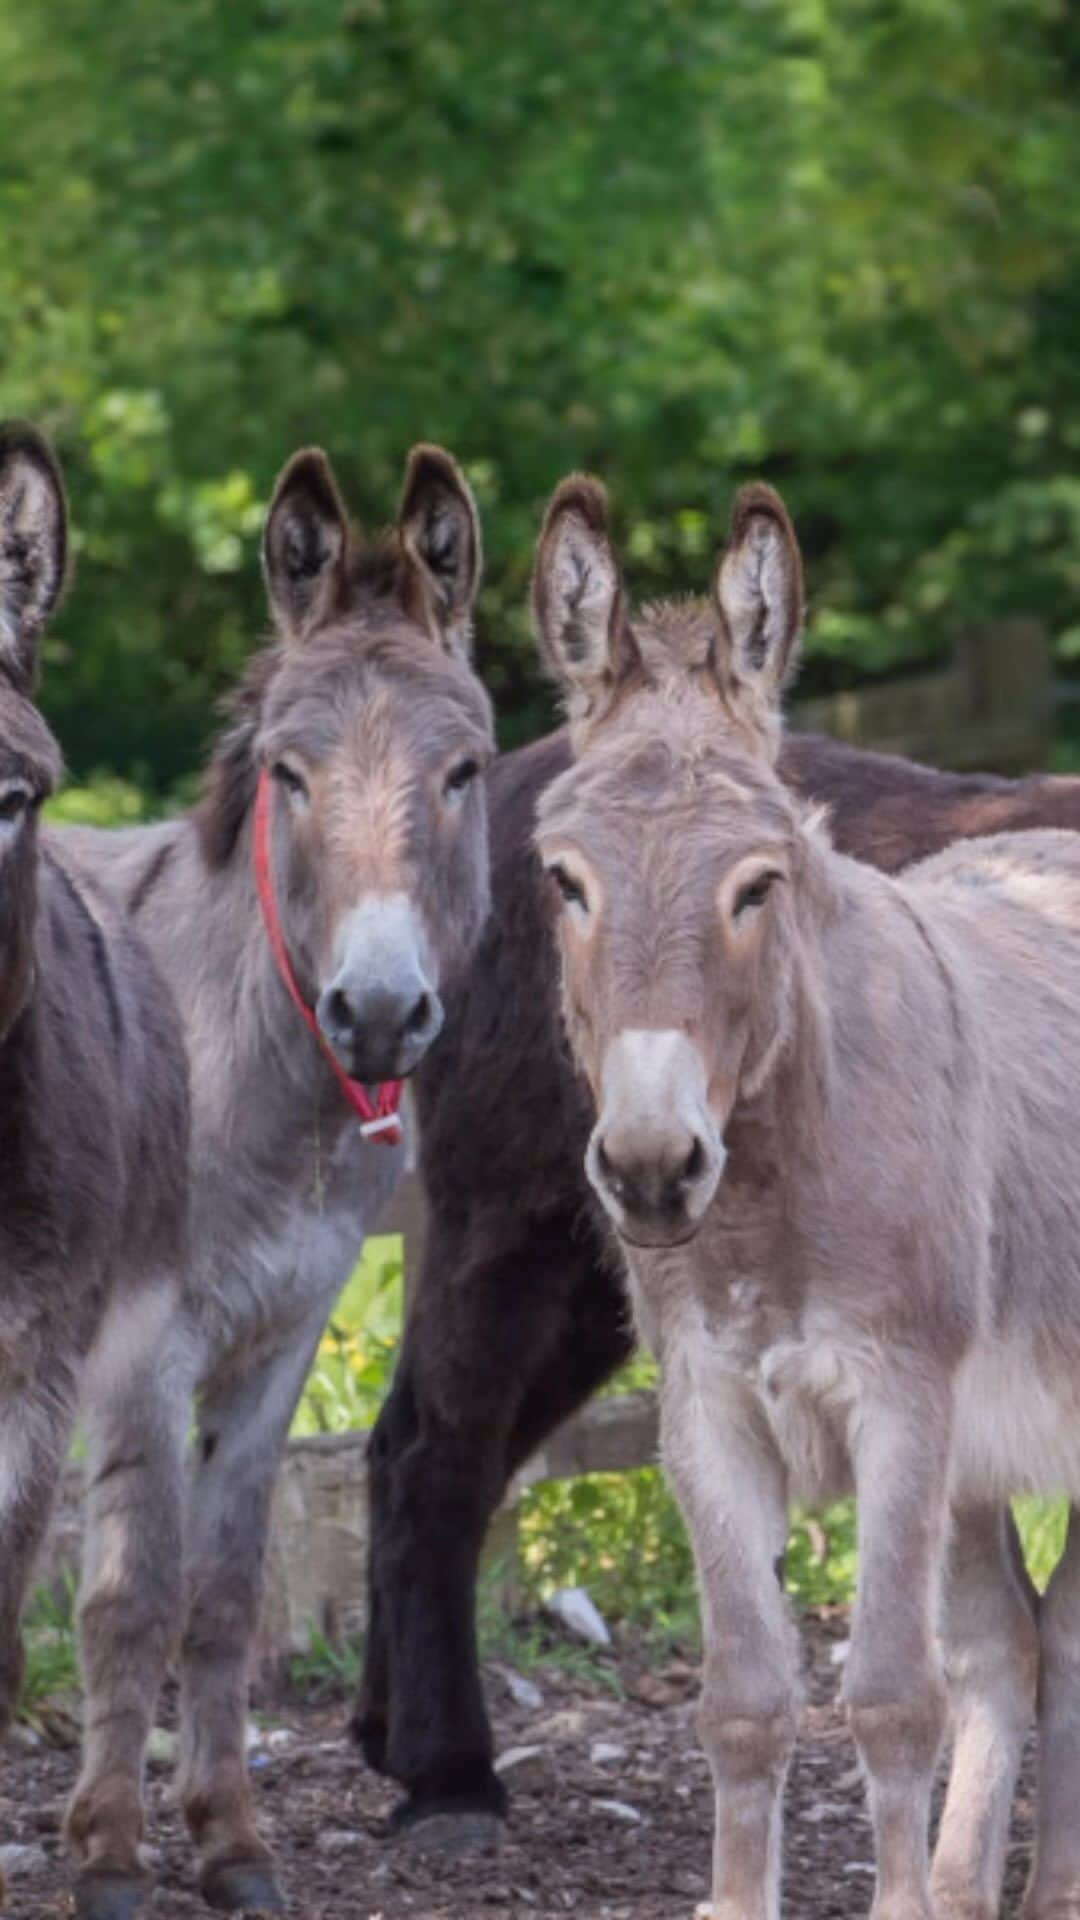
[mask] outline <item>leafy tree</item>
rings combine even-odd
[[[1019,606],[1046,614],[1066,656],[1080,655],[1077,305],[1080,289],[1079,22],[1065,0],[626,0],[615,6],[462,0],[110,0],[0,0],[0,400],[54,432],[69,472],[81,546],[79,588],[54,639],[47,697],[76,770],[103,764],[168,785],[193,762],[215,696],[231,679],[264,620],[256,563],[259,516],[278,465],[302,441],[326,444],[363,519],[388,513],[410,441],[438,437],[465,458],[484,506],[490,563],[482,610],[483,657],[511,739],[545,721],[524,610],[531,548],[545,493],[569,466],[593,466],[613,485],[642,592],[700,582],[735,479],[763,471],[785,488],[812,560],[811,677],[831,685],[927,657],[969,618]]]

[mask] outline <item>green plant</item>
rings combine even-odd
[[[360,1262],[339,1300],[322,1341],[293,1426],[294,1435],[347,1431],[372,1426],[390,1384],[400,1339],[403,1309],[403,1263],[400,1236],[384,1236],[368,1239]]]
[[[289,1677],[292,1687],[314,1699],[330,1699],[352,1694],[359,1684],[363,1665],[363,1648],[350,1640],[338,1645],[318,1629],[313,1629],[308,1649],[302,1654],[294,1655],[289,1663]]]
[[[23,1625],[26,1665],[20,1709],[21,1716],[33,1718],[36,1707],[55,1696],[74,1692],[78,1686],[76,1623],[77,1583],[70,1574],[59,1585],[38,1587],[32,1596],[24,1617]]]

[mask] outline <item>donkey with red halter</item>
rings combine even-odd
[[[597,485],[578,479],[555,494],[538,550],[535,601],[543,651],[567,693],[575,763],[542,798],[537,845],[560,896],[563,1017],[596,1106],[585,1169],[625,1255],[635,1324],[661,1360],[661,1447],[692,1535],[703,1601],[705,1660],[700,1729],[717,1788],[712,1914],[732,1920],[778,1912],[780,1799],[797,1723],[797,1662],[776,1576],[792,1491],[817,1499],[853,1481],[859,1505],[860,1585],[844,1693],[868,1783],[877,1854],[878,1920],[996,1914],[1013,1784],[1038,1685],[1042,1762],[1037,1855],[1027,1908],[1034,1920],[1080,1912],[1080,1658],[1080,1536],[1075,1525],[1036,1626],[1007,1551],[1002,1504],[1017,1489],[1080,1491],[1080,1153],[1074,1119],[1080,1064],[1080,836],[1043,831],[967,842],[893,880],[834,851],[821,813],[801,805],[776,777],[780,694],[795,657],[802,612],[800,557],[785,509],[769,488],[743,490],[709,606],[651,608],[630,620]],[[927,1851],[930,1795],[946,1700],[934,1631],[943,1611],[948,1671],[958,1684],[957,1744],[931,1884]]]
[[[69,1442],[80,1390],[107,1397],[116,1421],[148,1390],[148,1417],[132,1452],[106,1465],[99,1445],[91,1449],[89,1477],[101,1521],[98,1608],[113,1603],[118,1571],[111,1519],[156,1447],[175,1384],[164,1338],[180,1292],[187,1235],[188,1107],[186,1063],[176,1007],[140,938],[39,827],[39,809],[61,774],[58,748],[34,703],[40,636],[63,584],[67,539],[66,507],[57,463],[29,426],[0,426],[0,1534],[0,1722],[7,1723],[17,1702],[22,1669],[18,1616]],[[78,1884],[79,1910],[88,1920],[110,1910],[113,1870],[133,1857],[138,1834],[120,1809],[102,1807]],[[145,1604],[166,1619],[179,1602],[181,1578],[179,1528],[170,1512],[148,1507],[139,1514],[149,1578]],[[136,1354],[150,1344],[156,1357],[153,1381],[140,1380]],[[117,1736],[125,1731],[128,1701],[123,1687],[114,1702]]]
[[[188,1493],[180,1794],[200,1856],[203,1893],[221,1908],[275,1910],[282,1904],[269,1852],[255,1830],[244,1748],[248,1678],[270,1501],[281,1449],[328,1315],[401,1168],[398,1091],[441,1029],[443,994],[465,970],[488,909],[488,855],[481,772],[493,749],[490,706],[469,665],[470,616],[480,573],[480,534],[472,498],[456,464],[438,448],[418,447],[410,458],[397,526],[370,542],[351,529],[327,459],[317,451],[298,454],[278,481],[265,532],[264,566],[277,639],[253,660],[211,763],[204,799],[191,817],[128,832],[71,834],[80,855],[129,909],[177,994],[186,1030],[193,1090],[193,1253],[190,1278],[166,1337],[184,1384],[164,1463],[123,1510],[112,1504],[108,1556],[93,1546],[101,1531],[91,1514],[91,1556],[126,1620],[138,1617],[153,1580],[138,1522],[144,1506],[173,1511],[192,1402],[199,1424]],[[112,1631],[90,1572],[84,1657],[89,1719],[107,1725],[121,1691],[139,1694],[124,1748],[89,1753],[70,1822],[76,1836],[102,1797],[138,1805],[140,1764],[161,1662],[149,1630]],[[149,1405],[114,1435],[117,1450],[136,1450]]]

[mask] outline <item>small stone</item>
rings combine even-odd
[[[646,1673],[640,1676],[632,1688],[633,1697],[647,1706],[658,1709],[669,1707],[678,1701],[679,1695],[669,1682],[660,1676]]]
[[[876,1872],[875,1864],[867,1862],[852,1862],[844,1865],[843,1869],[844,1875],[867,1874],[873,1876]]]
[[[532,1711],[538,1711],[543,1707],[544,1699],[542,1691],[534,1682],[511,1667],[499,1665],[494,1669],[502,1680],[509,1694],[516,1704]]]
[[[546,1611],[560,1621],[567,1631],[587,1644],[605,1648],[612,1644],[610,1631],[587,1591],[583,1588],[567,1588],[555,1592],[547,1602]]]
[[[829,1650],[829,1662],[835,1668],[845,1664],[849,1656],[851,1648],[851,1639],[842,1639],[831,1643]]]
[[[544,1790],[552,1783],[554,1772],[552,1757],[548,1748],[540,1745],[511,1747],[496,1758],[495,1773],[516,1791],[532,1792]]]
[[[593,1810],[625,1824],[635,1825],[643,1824],[644,1817],[638,1809],[628,1803],[615,1799],[594,1799],[590,1803]]]
[[[595,1767],[618,1766],[627,1762],[627,1749],[619,1743],[597,1739],[593,1742],[590,1749],[590,1763]]]
[[[577,1740],[584,1734],[586,1722],[584,1712],[577,1708],[565,1708],[557,1710],[538,1723],[533,1730],[538,1737],[550,1741],[564,1741]]]
[[[146,1757],[149,1764],[167,1766],[175,1763],[178,1751],[178,1739],[176,1733],[161,1727],[154,1727],[151,1731],[146,1746]]]
[[[36,1845],[6,1844],[0,1846],[0,1870],[7,1879],[14,1880],[32,1878],[45,1871],[48,1866],[48,1858],[43,1848]]]
[[[340,1855],[360,1850],[363,1843],[363,1834],[348,1830],[330,1830],[319,1834],[316,1840],[316,1850],[325,1855]]]
[[[8,1739],[11,1744],[22,1751],[31,1752],[39,1751],[44,1744],[41,1735],[35,1729],[22,1723],[15,1723],[11,1728],[8,1735]]]
[[[272,1752],[282,1751],[293,1743],[296,1736],[291,1728],[282,1727],[273,1729],[264,1735],[262,1744]]]
[[[830,1820],[845,1820],[850,1817],[851,1809],[844,1803],[824,1801],[817,1802],[813,1807],[802,1809],[801,1818],[809,1824],[818,1824]]]

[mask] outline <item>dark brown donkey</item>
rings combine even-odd
[[[169,1397],[169,1367],[160,1339],[179,1294],[187,1228],[188,1107],[184,1050],[175,1008],[141,941],[39,831],[38,810],[60,776],[60,752],[33,702],[40,634],[63,584],[67,513],[57,465],[38,435],[23,425],[0,426],[0,1307],[0,1720],[7,1722],[17,1699],[22,1668],[18,1615],[68,1443],[81,1385],[119,1409],[128,1401],[132,1354],[145,1344],[155,1347],[158,1404]],[[86,1834],[77,1898],[83,1920],[109,1911],[111,1875],[132,1865],[137,1835],[104,1804]],[[166,1621],[178,1602],[181,1576],[179,1531],[154,1507],[141,1512],[154,1584],[146,1602]],[[124,1493],[133,1463],[123,1463],[98,1497],[102,1518]],[[122,1730],[126,1702],[120,1696],[115,1711]],[[154,1448],[152,1423],[143,1444]]]
[[[488,1522],[514,1470],[631,1354],[632,1338],[621,1282],[605,1255],[582,1165],[590,1126],[560,1028],[549,894],[531,843],[537,797],[571,763],[567,736],[561,732],[497,761],[488,780],[493,863],[493,915],[465,989],[451,998],[439,1047],[415,1083],[422,1124],[422,1165],[431,1211],[429,1238],[395,1384],[373,1434],[372,1629],[355,1729],[370,1762],[407,1786],[397,1819],[431,1844],[467,1845],[490,1840],[506,1798],[492,1767],[492,1745],[475,1650],[475,1567]],[[960,838],[1039,825],[1080,826],[1080,779],[955,776],[818,738],[787,736],[780,768],[790,786],[827,804],[837,846],[890,872]]]

